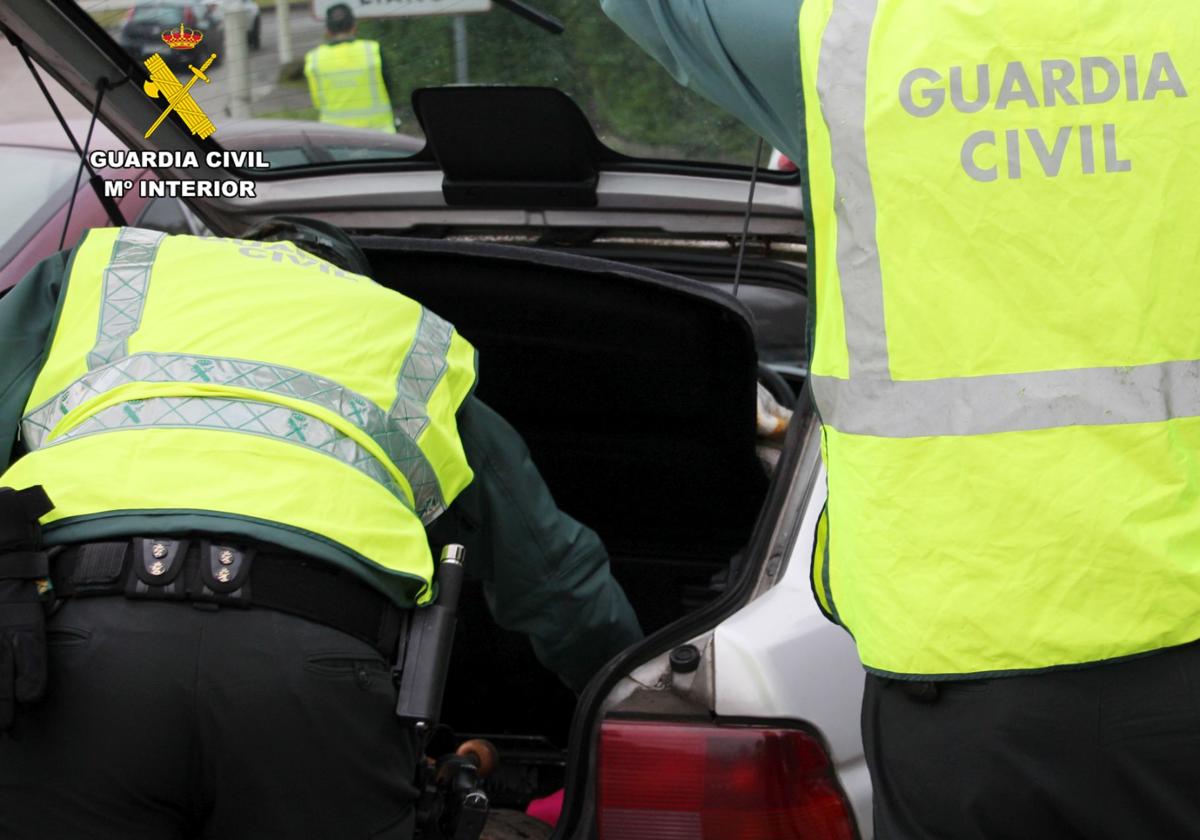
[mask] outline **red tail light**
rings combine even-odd
[[[183,18],[182,23],[187,26],[195,26],[196,22],[196,17],[192,7],[184,7],[183,12]]]
[[[801,730],[724,725],[608,720],[602,724],[599,757],[599,833],[601,840],[851,840],[856,834],[851,810],[835,781],[829,758],[815,737]]]

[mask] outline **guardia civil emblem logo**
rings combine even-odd
[[[152,77],[143,84],[144,92],[152,99],[163,98],[168,105],[143,136],[148,139],[172,111],[178,113],[192,134],[204,139],[216,131],[215,126],[189,93],[194,84],[199,81],[209,84],[211,80],[205,73],[217,57],[213,52],[199,68],[188,64],[192,77],[183,85],[158,54],[151,55],[144,62]],[[186,50],[194,49],[203,39],[203,33],[197,30],[190,29],[181,24],[178,28],[162,33],[162,40],[173,49]]]

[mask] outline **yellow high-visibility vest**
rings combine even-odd
[[[394,116],[382,73],[382,63],[378,41],[355,39],[320,45],[306,54],[304,70],[312,100],[322,122],[372,129],[395,133]]]
[[[330,544],[363,565],[359,571],[401,599],[429,600],[433,566],[423,526],[437,517],[472,479],[454,417],[475,382],[475,351],[450,325],[414,301],[299,250],[293,244],[175,236],[133,228],[91,230],[74,252],[49,350],[24,411],[20,433],[29,451],[0,476],[0,486],[43,485],[57,507],[42,520],[48,540],[59,526],[133,512],[219,514],[222,532],[236,533],[236,521],[276,524]]]
[[[1041,0],[804,0],[799,29],[811,193],[810,228],[817,256],[809,281],[818,314],[811,380],[823,427],[829,496],[812,573],[821,606],[854,634],[863,663],[875,673],[931,677],[1028,671],[1110,660],[1200,639],[1200,233],[1195,212],[1200,176],[1200,5],[1182,0],[1045,2]]]

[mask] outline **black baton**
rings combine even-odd
[[[396,714],[403,721],[412,725],[418,733],[427,732],[439,719],[455,630],[457,606],[461,590],[464,571],[463,562],[465,550],[461,544],[448,544],[443,549],[436,573],[437,597],[433,605],[415,610],[411,617],[406,640],[398,654],[396,671],[399,681]]]

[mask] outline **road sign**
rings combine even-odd
[[[455,15],[490,11],[492,4],[491,0],[312,0],[312,10],[315,17],[323,21],[327,9],[339,3],[349,6],[357,18],[380,18],[443,15]]]

